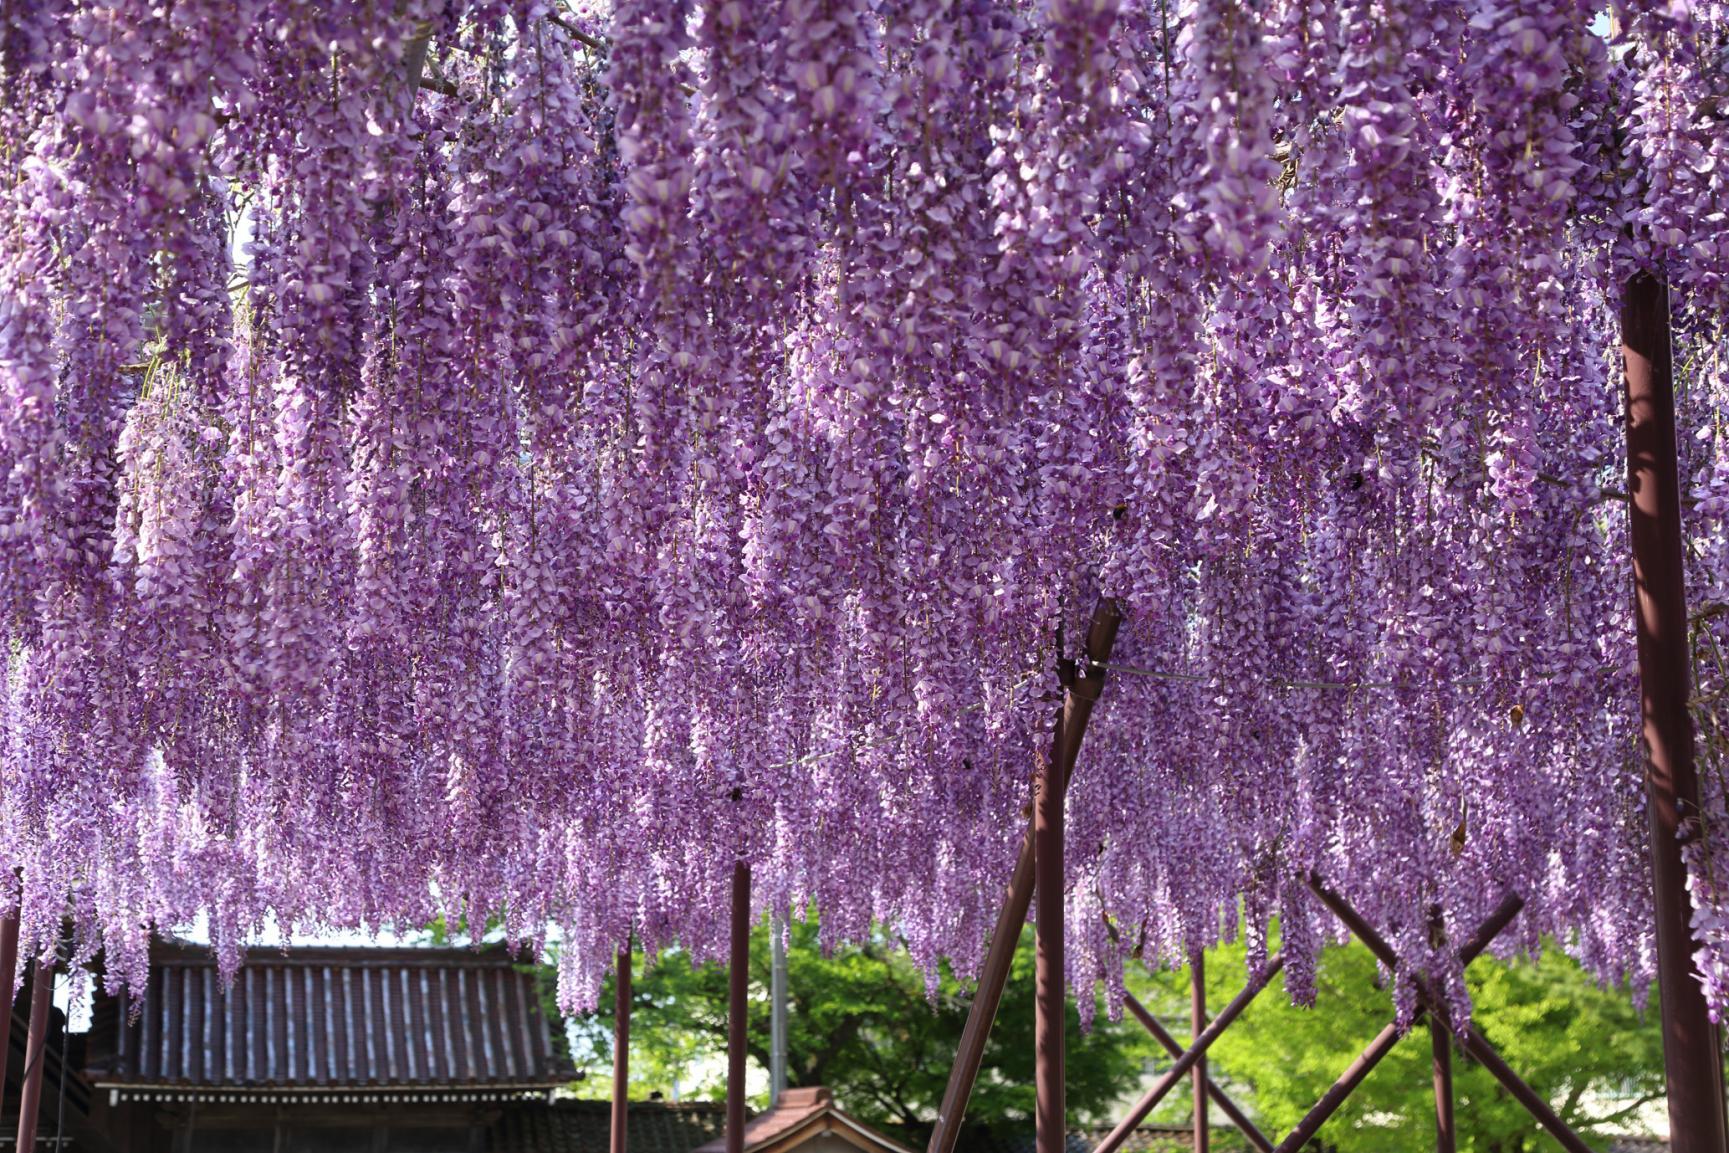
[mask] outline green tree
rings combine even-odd
[[[1629,1122],[1662,1092],[1662,1055],[1654,1004],[1642,1017],[1626,989],[1600,987],[1561,949],[1551,947],[1536,961],[1481,958],[1467,970],[1476,1026],[1525,1080],[1589,1141],[1606,1147],[1611,1127]],[[1241,1099],[1269,1132],[1287,1132],[1391,1018],[1391,998],[1367,949],[1355,943],[1325,950],[1319,967],[1317,1004],[1310,1010],[1292,1005],[1277,986],[1268,989],[1210,1051],[1214,1078],[1244,1087]],[[1337,1153],[1382,1153],[1390,1149],[1425,1149],[1432,1139],[1433,1111],[1428,1034],[1422,1025],[1395,1047],[1319,1135]],[[1459,1148],[1466,1153],[1544,1153],[1559,1148],[1486,1071],[1455,1050],[1454,1069]],[[1209,999],[1214,1006],[1224,1005],[1241,986],[1244,966],[1242,947],[1224,947],[1208,955]],[[1130,981],[1148,1003],[1170,1014],[1170,1024],[1186,1018],[1187,992],[1184,975],[1160,975]]]
[[[932,990],[896,940],[880,932],[864,945],[844,946],[824,956],[814,921],[792,923],[788,953],[789,1083],[828,1086],[846,1109],[870,1123],[909,1126],[928,1125],[939,1105],[969,1005],[970,992],[944,970]],[[672,950],[645,974],[638,953],[633,994],[631,1063],[633,1096],[671,1092],[675,1077],[685,1098],[722,1097],[727,997],[727,974],[721,965],[692,966],[687,955]],[[1033,949],[1030,929],[1019,949],[968,1114],[969,1121],[1029,1123],[1033,1112]],[[1072,1005],[1067,1069],[1069,1110],[1078,1121],[1109,1119],[1124,1090],[1137,1084],[1151,1051],[1149,1040],[1125,1023],[1104,1027],[1082,1040]],[[601,1013],[575,1024],[574,1059],[587,1076],[579,1092],[604,1097],[610,1084],[612,986],[609,978]],[[766,924],[758,924],[751,940],[749,1057],[756,1067],[768,1067],[770,946]]]
[[[874,1124],[917,1127],[935,1117],[971,995],[944,970],[931,997],[924,976],[888,934],[823,956],[814,922],[791,925],[789,957],[789,1079],[793,1085],[826,1084],[849,1111]],[[1606,1147],[1609,1133],[1662,1095],[1661,1046],[1654,1006],[1641,1015],[1626,989],[1600,987],[1557,947],[1535,961],[1480,958],[1467,973],[1478,1027],[1525,1079],[1589,1140]],[[1368,950],[1354,943],[1322,953],[1315,1008],[1293,1007],[1275,982],[1210,1050],[1210,1072],[1275,1140],[1289,1130],[1391,1017],[1391,997]],[[675,1079],[686,1099],[723,1096],[727,982],[722,966],[692,967],[687,956],[673,950],[645,975],[638,954],[632,1026],[632,1093],[639,1099],[657,1091],[670,1097]],[[1426,1028],[1397,1045],[1319,1135],[1326,1147],[1347,1153],[1425,1148],[1432,1141],[1433,1109]],[[1108,1022],[1101,1003],[1093,1032],[1082,1036],[1074,1008],[1069,1011],[1068,1105],[1074,1124],[1112,1123],[1170,1060],[1130,1019]],[[1029,1126],[1033,1107],[1033,949],[1030,929],[1021,942],[968,1114],[969,1122]],[[1455,1052],[1454,1068],[1460,1149],[1466,1153],[1545,1153],[1557,1147],[1487,1072]],[[1128,985],[1181,1039],[1187,1039],[1187,972],[1132,971]],[[610,1012],[576,1022],[573,1056],[588,1078],[579,1091],[605,1097],[610,1079]],[[752,939],[750,1047],[753,1066],[767,1068],[769,945],[766,926],[758,925]],[[1208,952],[1209,1003],[1222,1008],[1242,986],[1245,951],[1237,944]],[[1182,1122],[1191,1108],[1186,1084],[1169,1095],[1152,1120]],[[1240,1148],[1215,1112],[1219,1150]]]

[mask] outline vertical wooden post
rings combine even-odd
[[[628,1153],[629,1063],[629,1033],[632,1004],[632,955],[629,937],[618,953],[615,974],[615,1014],[613,1075],[609,1153]]]
[[[1432,1051],[1432,1071],[1435,1103],[1436,1153],[1455,1153],[1456,1143],[1450,1038],[1444,1027],[1431,1018],[1429,1025]]]
[[[750,874],[748,865],[741,861],[734,866],[731,891],[731,930],[729,976],[728,1064],[725,1153],[743,1153],[744,1145],[747,1040],[748,1034],[748,979],[750,932]]]
[[[1433,1013],[1429,1023],[1437,1153],[1455,1153],[1456,1144],[1452,1074],[1452,1053],[1450,1032]],[[1429,936],[1431,946],[1439,952],[1448,942],[1442,905],[1434,903],[1429,910]]]
[[[31,1003],[27,1039],[26,1060],[20,1098],[16,1150],[33,1150],[36,1137],[46,1054],[49,1010],[53,999],[53,969],[39,961],[34,962],[30,990]]]
[[[1692,721],[1690,715],[1690,637],[1685,595],[1675,423],[1669,292],[1665,283],[1641,272],[1626,285],[1620,311],[1626,379],[1630,531],[1636,592],[1636,621],[1653,883],[1660,1013],[1664,1047],[1672,1153],[1723,1153],[1729,1148],[1719,1036],[1708,1016],[1703,992],[1691,969],[1695,950],[1682,844],[1702,835]]]
[[[9,1058],[14,1004],[13,980],[16,967],[19,925],[17,910],[0,919],[0,979],[6,990],[4,1001],[4,1027],[0,1034],[0,1095],[3,1095]]]
[[[1034,862],[1036,895],[1036,1010],[1035,1033],[1036,1153],[1066,1153],[1065,1029],[1066,988],[1064,966],[1064,825],[1065,775],[1056,755],[1042,761],[1038,778],[1034,809]],[[1057,747],[1063,748],[1060,719]]]
[[[1210,1130],[1208,1110],[1208,1075],[1206,1058],[1202,1056],[1195,1064],[1191,1072],[1191,1081],[1194,1101],[1192,1141],[1195,1153],[1210,1153]],[[1207,1017],[1203,951],[1198,948],[1192,951],[1190,959],[1191,979],[1191,1043],[1203,1033],[1208,1023]]]
[[[982,1061],[982,1057],[1033,896],[1035,880],[1034,830],[1029,826],[992,936],[926,1153],[953,1153],[966,1107]],[[1073,772],[1075,753],[1083,736],[1094,704],[1103,690],[1105,671],[1090,668],[1088,677],[1070,686],[1053,744],[1052,759]],[[1109,661],[1121,617],[1115,602],[1102,598],[1095,608],[1087,639],[1087,660],[1103,664]]]

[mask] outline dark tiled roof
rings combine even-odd
[[[294,948],[253,950],[231,988],[225,988],[208,949],[164,944],[155,954],[141,1012],[128,1024],[119,1003],[98,1007],[91,1053],[92,1080],[101,1085],[277,1090],[502,1088],[552,1087],[572,1075],[557,1064],[532,978],[518,971],[503,949]]]
[[[487,1153],[608,1153],[610,1133],[610,1103],[603,1101],[560,1101],[549,1103],[521,1103],[506,1106],[489,1133]],[[629,1153],[687,1153],[724,1132],[725,1106],[720,1103],[633,1102],[630,1107],[628,1133]]]

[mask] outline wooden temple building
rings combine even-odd
[[[609,1153],[610,1103],[554,1096],[576,1076],[559,1052],[533,976],[501,949],[302,947],[252,950],[235,982],[225,986],[208,948],[161,941],[140,1003],[97,995],[88,1032],[72,1033],[57,1009],[50,1016],[36,1151],[77,1153]],[[794,1088],[745,1126],[745,1153],[909,1153],[925,1144],[922,1132],[887,1136],[843,1112],[824,1088]],[[725,1106],[718,1102],[675,1103],[656,1100],[630,1103],[629,1153],[723,1153]],[[0,1153],[14,1150],[31,991],[27,983],[13,1007],[0,1112]],[[999,1132],[970,1127],[957,1147],[960,1153],[1032,1153],[1031,1125]],[[1182,1144],[1180,1135],[1149,1124],[1124,1153],[1164,1153]],[[1075,1132],[1069,1153],[1089,1153],[1100,1134]]]
[[[750,1120],[744,1128],[744,1153],[844,1153],[914,1153],[911,1149],[842,1112],[836,1105],[829,1090],[822,1087],[785,1089],[772,1108]],[[725,1153],[724,1134],[696,1148],[692,1153]]]
[[[557,1053],[533,978],[500,949],[306,948],[253,950],[233,985],[225,986],[208,949],[164,942],[157,949],[141,1005],[98,995],[88,1034],[67,1034],[55,1013],[44,1070],[38,1149],[92,1150],[98,1153],[483,1153],[495,1147],[489,1137],[508,1108],[528,1102],[545,1109],[554,1090],[574,1075]],[[11,1137],[23,1069],[26,995],[21,995],[13,1013],[0,1132]]]

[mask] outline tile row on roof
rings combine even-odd
[[[504,950],[299,948],[289,952],[254,949],[231,987],[224,984],[208,950],[163,944],[157,951],[141,1006],[112,1003],[97,1006],[90,1054],[91,1078],[99,1086],[135,1089],[194,1088],[201,1092],[264,1089],[325,1092],[391,1089],[435,1091],[511,1088],[542,1093],[569,1080],[573,1072],[556,1060],[533,978],[517,968]]]

